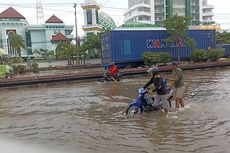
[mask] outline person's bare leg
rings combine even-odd
[[[183,106],[184,108],[184,103],[182,97],[181,99],[180,97],[179,102],[182,108]]]
[[[176,98],[176,108],[179,108],[180,106],[180,102],[179,98]]]

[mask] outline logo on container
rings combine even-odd
[[[147,47],[148,48],[162,48],[166,47],[167,44],[166,43],[164,39],[148,39],[147,41],[146,39]]]
[[[184,42],[184,40],[182,39],[177,39],[179,40],[173,43],[169,46],[167,44],[165,40],[163,39],[148,39],[147,41],[146,39],[147,48],[159,48],[174,47],[185,47]]]

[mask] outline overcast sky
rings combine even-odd
[[[80,6],[80,4],[84,2],[84,0],[41,0],[43,5],[44,20],[46,20],[51,16],[54,14],[62,20],[63,20],[65,24],[74,25],[74,12],[73,3],[77,3],[77,12],[78,32],[80,36],[84,35],[84,33],[81,28],[83,24],[84,20],[83,19],[83,12]],[[30,24],[37,24],[36,13],[36,0],[0,0],[0,12],[1,12],[11,6],[13,7],[25,17],[29,23]],[[97,0],[97,2],[101,5],[102,5],[101,11],[105,12],[111,16],[113,18],[117,25],[121,25],[122,24],[124,20],[123,13],[127,10],[128,6],[128,0]],[[227,2],[230,2],[227,0],[208,0],[209,5],[214,5],[215,9],[214,10],[215,17],[214,15],[214,20],[221,24],[221,27],[225,29],[230,29],[230,10],[229,6]]]

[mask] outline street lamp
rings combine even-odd
[[[74,16],[75,14],[75,30],[76,34],[75,32],[76,36],[76,47],[78,44],[78,39],[77,35],[78,37],[77,26],[77,15],[76,8],[77,4],[75,2],[73,6],[75,10]],[[77,64],[79,64],[79,53],[77,50]]]

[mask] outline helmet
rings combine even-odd
[[[159,73],[159,68],[154,66],[150,68],[146,71],[151,74],[155,74]]]
[[[178,66],[178,62],[174,61],[171,63],[171,66],[176,66],[177,67]]]
[[[108,65],[112,66],[115,65],[115,62],[112,62]]]

